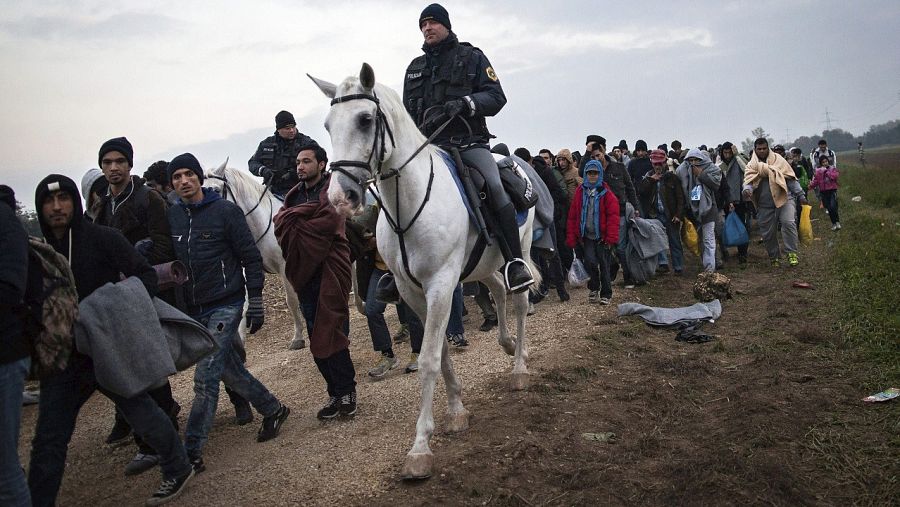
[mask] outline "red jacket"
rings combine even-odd
[[[608,191],[600,198],[600,215],[599,219],[601,238],[604,243],[611,245],[617,244],[619,240],[619,201],[605,181],[602,186]],[[581,240],[581,224],[582,206],[584,187],[579,185],[576,190],[569,209],[566,234],[566,246],[573,249]]]

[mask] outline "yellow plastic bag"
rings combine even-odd
[[[811,244],[814,238],[811,222],[811,205],[806,204],[801,206],[801,212],[798,233],[800,242],[805,245]]]
[[[696,228],[690,220],[684,219],[681,232],[683,248],[692,252],[695,256],[700,257],[699,237]]]

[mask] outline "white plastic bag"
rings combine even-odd
[[[572,287],[581,287],[587,284],[590,277],[581,260],[577,258],[574,258],[570,269],[568,273],[568,281]]]

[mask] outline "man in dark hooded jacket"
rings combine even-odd
[[[139,435],[159,453],[163,482],[158,491],[147,501],[147,505],[158,505],[174,499],[179,495],[194,473],[176,429],[162,410],[146,392],[127,399],[105,389],[97,383],[91,358],[74,350],[65,369],[42,379],[38,419],[33,440],[28,481],[34,506],[54,506],[65,467],[67,450],[80,408],[97,389],[116,404]],[[43,179],[36,188],[35,203],[41,228],[49,244],[70,262],[80,301],[105,284],[118,282],[121,274],[138,277],[152,297],[157,291],[156,272],[119,232],[110,228],[93,224],[84,219],[82,205],[76,184],[67,177],[54,174]],[[109,318],[116,318],[113,310]]]

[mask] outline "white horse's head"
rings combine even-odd
[[[358,77],[349,77],[337,85],[309,76],[324,94],[332,100],[332,106],[324,125],[330,135],[333,149],[331,166],[333,174],[328,194],[329,199],[336,208],[347,216],[358,210],[363,203],[366,188],[391,158],[395,148],[392,134],[398,113],[406,115],[399,97],[395,91],[376,83],[373,69],[364,62]]]

